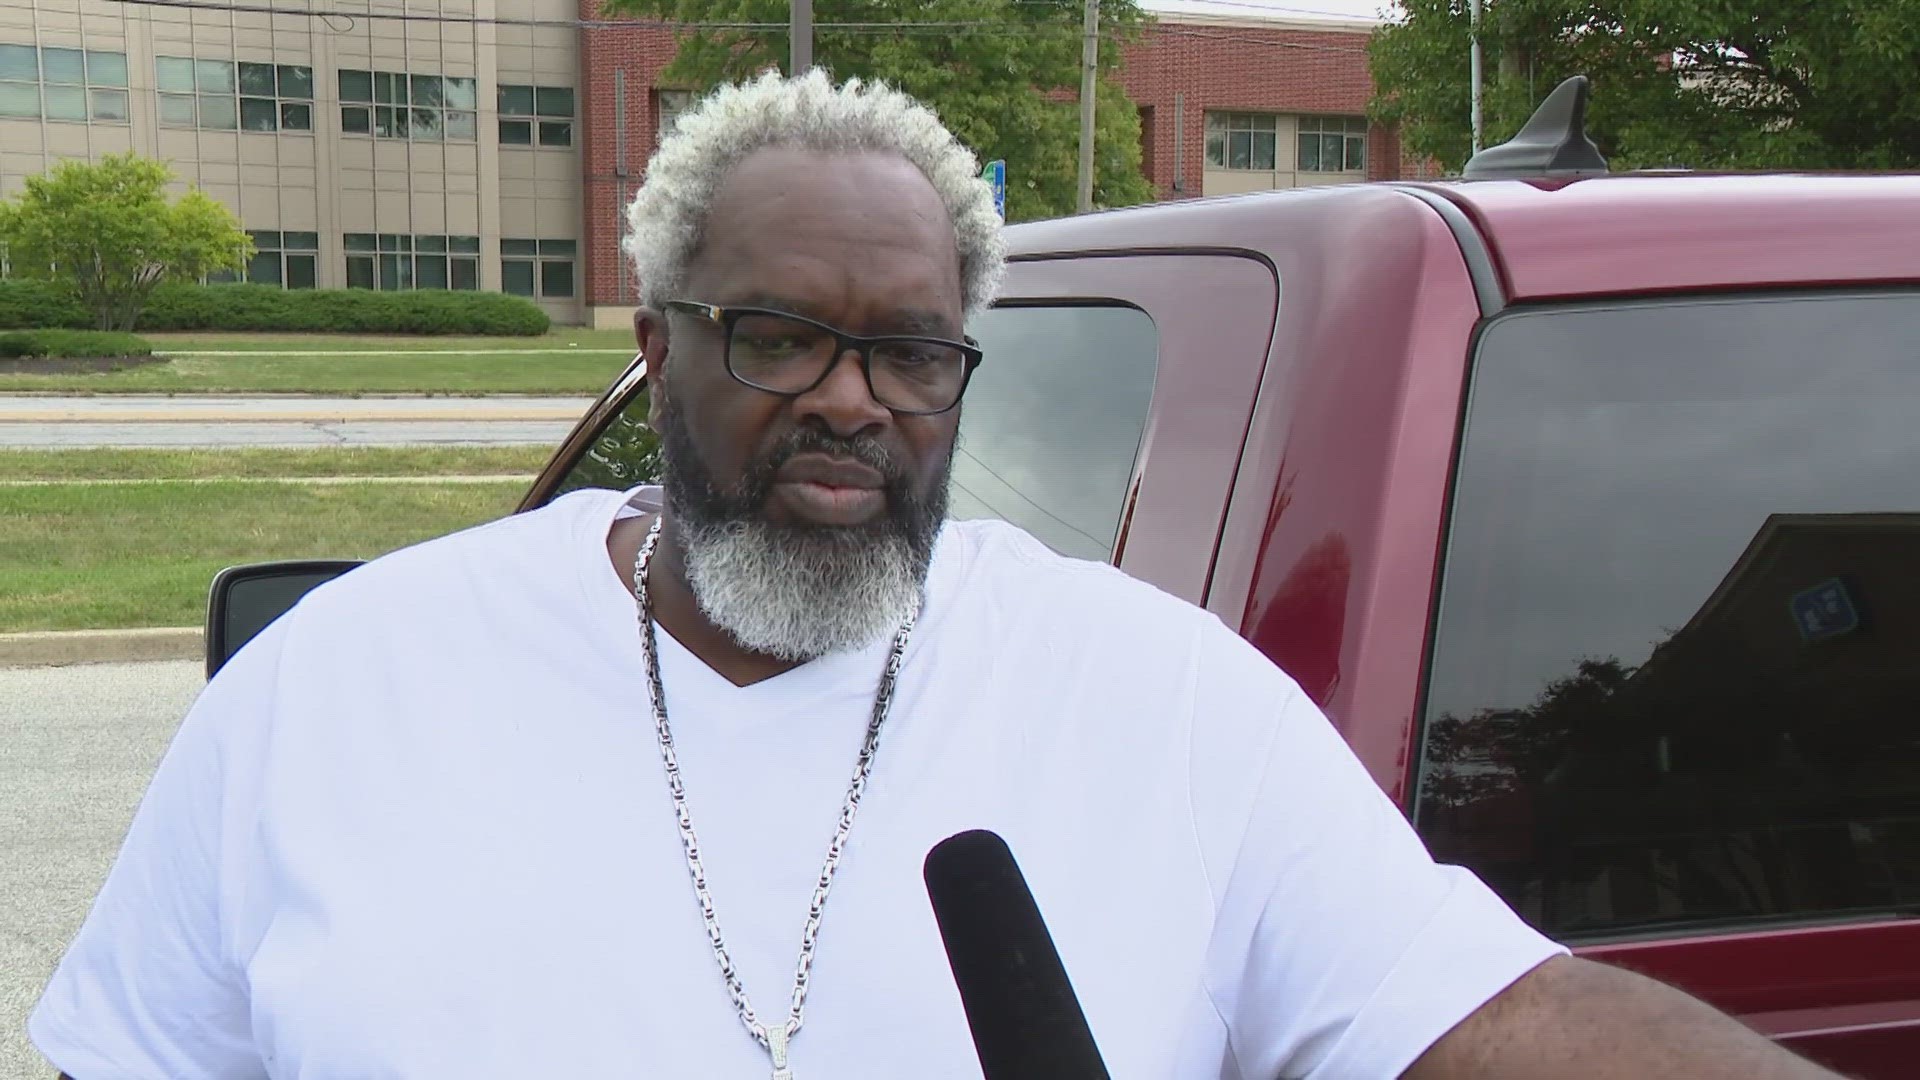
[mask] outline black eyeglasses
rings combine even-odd
[[[819,386],[846,351],[857,351],[870,392],[876,401],[895,412],[917,415],[943,414],[957,405],[984,353],[970,337],[961,342],[914,335],[859,336],[820,322],[781,311],[750,307],[725,307],[675,299],[664,304],[667,309],[693,315],[721,328],[725,338],[724,361],[731,378],[751,388],[794,398]]]

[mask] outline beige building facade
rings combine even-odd
[[[290,287],[448,288],[514,292],[537,299],[559,323],[583,321],[579,260],[582,206],[577,9],[570,0],[442,0],[328,5],[325,17],[294,8],[272,14],[84,0],[33,0],[0,8],[0,196],[58,161],[133,150],[169,163],[183,186],[196,185],[234,210],[260,250],[245,276]]]

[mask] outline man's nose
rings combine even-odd
[[[802,416],[817,416],[835,436],[850,437],[868,428],[889,423],[893,412],[875,399],[867,381],[858,349],[847,349],[837,355],[826,375],[818,385],[795,399],[794,406]]]

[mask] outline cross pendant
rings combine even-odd
[[[792,1080],[792,1073],[788,1067],[787,1060],[788,1025],[784,1022],[769,1026],[763,1025],[762,1030],[766,1037],[767,1047],[773,1066],[770,1080]]]

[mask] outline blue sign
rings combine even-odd
[[[1793,618],[1804,642],[1816,642],[1848,633],[1858,629],[1860,622],[1858,610],[1842,581],[1835,578],[1793,596],[1789,604]]]
[[[1004,221],[1005,216],[1006,188],[1006,162],[1002,160],[995,160],[988,163],[983,171],[982,176],[992,187],[996,209]]]

